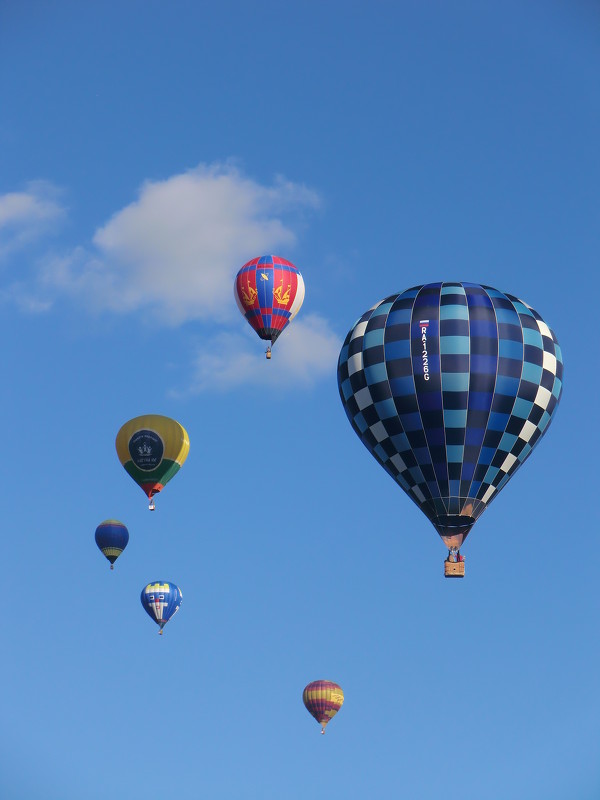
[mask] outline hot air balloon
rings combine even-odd
[[[107,519],[98,525],[95,532],[95,540],[98,547],[109,561],[111,570],[114,569],[114,563],[121,554],[127,545],[129,540],[129,533],[127,527],[120,521],[113,519]]]
[[[321,734],[325,734],[325,727],[329,722],[337,713],[343,705],[344,697],[343,691],[338,684],[327,680],[318,680],[310,683],[306,686],[303,692],[303,701],[305,706],[309,712],[322,727]]]
[[[459,550],[477,519],[532,451],[548,427],[561,396],[563,364],[557,338],[537,312],[521,300],[487,286],[470,283],[439,283],[418,286],[384,299],[366,312],[347,334],[338,362],[338,383],[341,400],[352,427],[374,457],[427,516],[450,551],[444,566],[446,577],[464,576],[464,562]]]
[[[304,281],[298,269],[290,262],[278,256],[267,255],[249,260],[238,272],[234,284],[234,296],[241,312],[261,339],[270,341],[272,345],[298,312],[302,304],[305,292]],[[267,346],[266,358],[271,359],[271,346]]]
[[[116,447],[119,460],[129,474],[148,496],[150,510],[154,510],[155,506],[153,496],[162,490],[168,481],[172,479],[186,460],[189,450],[189,440],[187,432],[177,421],[164,416],[151,414],[137,417],[124,424],[119,431],[116,438]]]
[[[163,634],[163,629],[166,624],[179,609],[182,601],[182,593],[179,587],[174,583],[162,581],[156,581],[145,586],[141,593],[141,602],[143,607],[147,613],[159,626],[159,634]]]

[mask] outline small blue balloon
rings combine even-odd
[[[127,545],[129,540],[129,533],[127,527],[119,521],[114,519],[108,519],[98,525],[95,532],[95,540],[98,547],[109,561],[112,569],[115,561],[121,554]]]

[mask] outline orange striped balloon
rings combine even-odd
[[[337,683],[326,680],[318,680],[310,683],[306,686],[303,692],[303,701],[306,708],[322,727],[321,733],[325,734],[325,727],[328,723],[337,713],[342,706],[344,701],[344,694],[342,689]]]

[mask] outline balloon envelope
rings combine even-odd
[[[141,593],[141,603],[147,613],[159,626],[161,633],[163,627],[179,609],[182,601],[182,593],[179,587],[174,583],[162,581],[156,581],[145,586]]]
[[[127,527],[120,521],[113,519],[108,519],[99,524],[95,532],[95,540],[97,545],[102,552],[112,565],[121,554],[127,545],[129,540],[129,533]]]
[[[176,421],[164,416],[151,414],[137,417],[124,424],[119,431],[116,438],[116,447],[119,460],[129,474],[150,498],[163,489],[167,482],[173,478],[185,461],[189,452],[189,438],[185,429]]]
[[[344,696],[343,691],[338,684],[327,680],[318,680],[310,683],[306,686],[303,692],[303,701],[305,706],[310,713],[322,727],[323,734],[328,723],[337,713],[341,707],[344,701]]]
[[[488,287],[470,283],[431,283],[388,297],[366,312],[347,334],[338,362],[338,383],[341,400],[353,428],[372,455],[428,517],[448,547],[460,547],[475,521],[526,459],[546,431],[562,392],[562,356],[556,337],[537,312],[521,300]]]
[[[268,255],[249,260],[238,272],[234,284],[234,295],[239,309],[260,338],[274,342],[297,313],[303,302],[305,290],[303,278],[298,269],[290,262],[278,256]]]

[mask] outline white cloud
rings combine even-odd
[[[319,194],[305,186],[277,177],[271,185],[264,185],[245,176],[232,164],[205,165],[160,181],[147,181],[141,188],[137,199],[117,212],[96,231],[90,243],[82,243],[60,253],[52,252],[33,262],[34,275],[23,274],[0,291],[0,297],[29,313],[47,312],[59,298],[65,298],[88,310],[136,315],[136,321],[148,313],[154,324],[178,325],[193,318],[218,331],[212,339],[204,339],[202,349],[195,355],[190,385],[183,391],[226,390],[245,383],[275,386],[309,386],[334,369],[341,342],[326,320],[316,315],[299,315],[274,345],[272,366],[265,361],[265,346],[240,315],[233,297],[233,277],[241,265],[258,254],[277,253],[288,258],[304,213],[319,208]],[[50,184],[31,184],[26,192],[0,196],[0,244],[6,252],[46,232],[64,213]]]
[[[70,294],[94,309],[125,313],[150,307],[165,323],[178,324],[189,319],[224,320],[230,318],[236,306],[231,304],[233,275],[249,259],[267,252],[287,251],[296,242],[296,233],[283,216],[318,207],[319,195],[304,186],[277,178],[272,186],[264,186],[244,176],[232,165],[201,165],[197,169],[156,182],[148,181],[142,187],[137,200],[115,214],[93,237],[93,250],[75,249],[68,257],[48,262],[41,277],[44,290]]]
[[[277,340],[273,348],[272,362],[268,364],[264,354],[267,343],[260,340],[249,327],[249,334],[223,332],[206,341],[196,356],[190,389],[190,393],[200,393],[206,390],[223,391],[245,384],[286,388],[293,385],[311,386],[326,375],[334,375],[342,340],[329,328],[329,323],[318,315],[313,314],[303,317],[296,317]]]
[[[27,246],[44,235],[55,230],[66,214],[64,207],[59,202],[60,191],[49,182],[37,181],[28,184],[25,191],[8,193],[0,196],[0,260],[4,260],[9,255]]]

